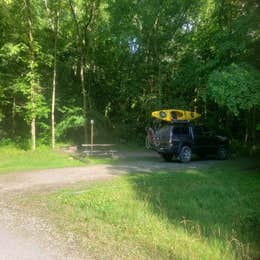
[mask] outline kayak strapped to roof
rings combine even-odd
[[[200,117],[202,115],[196,112],[182,110],[174,109],[166,109],[168,110],[164,110],[154,111],[152,113],[152,117],[153,117],[160,120],[168,122],[184,121],[188,121],[196,119]]]

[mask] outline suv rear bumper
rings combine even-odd
[[[177,154],[179,153],[178,148],[179,147],[173,146],[171,147],[160,147],[156,149],[157,152],[161,154]]]

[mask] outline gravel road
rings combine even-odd
[[[65,239],[55,232],[53,227],[48,223],[31,215],[29,212],[24,212],[16,205],[10,205],[7,198],[14,193],[21,196],[29,191],[41,192],[50,189],[56,189],[83,181],[104,180],[113,178],[119,175],[135,173],[152,172],[158,170],[165,170],[174,172],[179,169],[199,169],[211,166],[218,163],[217,161],[194,161],[188,164],[183,164],[175,162],[169,163],[163,162],[156,154],[150,153],[134,154],[140,160],[131,161],[118,164],[94,165],[80,167],[29,171],[6,174],[0,176],[0,260],[59,259],[81,259],[92,258],[85,255],[80,254],[75,244],[73,243],[74,239]],[[124,156],[130,156],[126,154]]]
[[[25,192],[29,190],[44,190],[50,188],[57,188],[83,181],[102,180],[112,178],[119,175],[135,173],[147,173],[157,171],[165,170],[173,172],[182,169],[200,169],[209,167],[219,163],[217,160],[197,161],[193,161],[187,164],[176,162],[165,162],[155,153],[141,152],[143,153],[134,153],[122,154],[122,158],[127,157],[131,159],[135,158],[135,160],[112,164],[92,165],[80,167],[72,167],[55,169],[51,169],[28,171],[6,174],[0,175],[0,194],[11,191],[16,192]]]

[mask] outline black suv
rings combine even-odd
[[[155,138],[155,150],[167,161],[171,161],[174,155],[182,162],[189,162],[191,159],[193,153],[197,154],[202,157],[206,157],[208,155],[217,155],[217,158],[223,160],[227,158],[228,138],[217,135],[213,132],[202,126],[193,126],[187,123],[183,124],[177,123],[170,125],[166,125],[156,131]]]

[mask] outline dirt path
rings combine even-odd
[[[199,169],[212,166],[219,163],[215,160],[201,161],[193,161],[188,164],[184,164],[177,162],[166,163],[155,154],[152,158],[150,153],[146,153],[142,153],[143,157],[139,160],[125,162],[114,164],[92,165],[81,167],[76,167],[29,171],[0,175],[0,193],[13,191],[14,192],[53,188],[57,188],[83,181],[103,180],[124,174],[139,173],[146,173],[163,170],[171,171],[173,172],[180,169]],[[147,154],[147,157],[144,156]]]
[[[45,191],[49,189],[55,189],[74,184],[78,182],[109,179],[123,174],[140,173],[145,172],[147,173],[160,170],[175,171],[183,168],[198,169],[211,166],[219,162],[215,161],[195,161],[188,164],[174,163],[165,163],[154,154],[154,158],[148,160],[145,157],[137,161],[123,163],[111,165],[94,165],[82,167],[42,170],[13,173],[0,176],[0,260],[27,259],[81,259],[92,258],[80,254],[73,239],[65,238],[56,233],[49,223],[46,223],[42,220],[36,218],[29,213],[23,212],[18,206],[9,204],[7,198],[14,193],[21,196],[29,191]]]

